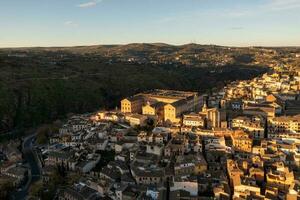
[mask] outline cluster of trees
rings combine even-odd
[[[71,185],[79,180],[80,176],[79,174],[71,174],[67,175],[65,167],[62,165],[57,165],[53,172],[49,175],[49,181],[47,184],[40,180],[32,184],[29,189],[29,193],[30,199],[36,199],[51,200],[55,197],[55,193],[57,189],[61,186],[65,186],[67,184]]]
[[[39,144],[45,144],[47,143],[50,136],[59,132],[59,129],[61,126],[62,125],[60,120],[56,120],[51,124],[44,124],[39,127],[36,131],[36,142]]]
[[[6,200],[4,199],[9,199],[9,196],[11,192],[15,189],[13,183],[11,183],[11,182],[7,180],[7,181],[1,183],[0,186],[0,199]]]

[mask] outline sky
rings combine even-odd
[[[0,0],[0,47],[62,46],[140,43],[147,43],[160,42],[178,45],[189,43],[210,44],[230,46],[300,46],[300,0]]]

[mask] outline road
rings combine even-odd
[[[24,155],[24,159],[26,160],[30,167],[30,171],[29,175],[28,182],[23,186],[21,191],[16,192],[12,195],[12,199],[17,200],[25,200],[28,194],[28,192],[30,185],[39,180],[41,176],[41,170],[37,159],[38,159],[35,151],[33,147],[33,139],[35,138],[35,134],[34,134],[25,138],[23,143],[22,146],[22,150]]]

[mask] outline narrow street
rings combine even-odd
[[[12,195],[11,199],[19,200],[23,200],[26,199],[30,185],[37,181],[41,178],[41,172],[37,158],[36,153],[33,147],[33,140],[35,137],[34,133],[33,135],[29,136],[26,138],[25,138],[23,143],[22,146],[24,157],[24,158],[29,165],[30,169],[30,170],[27,183],[23,186],[21,191],[16,192]]]

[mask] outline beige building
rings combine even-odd
[[[205,120],[203,116],[199,114],[191,113],[193,114],[188,114],[183,116],[183,124],[184,126],[199,127],[204,127],[205,125]]]
[[[222,122],[225,122],[226,120],[226,112],[217,108],[209,108],[211,109],[207,109],[207,127],[210,128],[218,128],[222,127]]]
[[[297,115],[293,116],[284,116],[272,118],[268,120],[268,133],[279,133],[277,134],[284,133],[300,133],[300,115]]]
[[[270,118],[275,117],[275,113],[276,109],[272,105],[268,105],[252,104],[246,104],[243,109],[243,114],[248,115],[260,116],[259,115],[266,117],[266,118]]]
[[[140,113],[142,112],[142,108],[144,101],[143,97],[139,95],[135,96],[123,99],[121,102],[121,112],[124,113]]]
[[[166,178],[164,169],[162,168],[157,168],[153,169],[149,167],[149,168],[144,167],[140,167],[132,165],[131,168],[131,172],[133,177],[138,185],[156,185],[160,184],[164,182]]]
[[[143,115],[139,114],[129,114],[125,116],[125,120],[128,121],[131,126],[139,126],[137,125],[143,126],[145,123],[147,119],[147,117]]]
[[[145,115],[152,117],[157,117],[158,121],[163,120],[164,116],[164,107],[165,103],[163,102],[156,102],[151,104],[149,101],[142,107],[142,114]]]
[[[262,120],[258,119],[251,119],[247,117],[243,116],[240,116],[233,119],[232,118],[231,127],[234,129],[242,129],[248,133],[249,133],[252,138],[264,138],[264,128]]]
[[[241,185],[241,176],[243,175],[243,171],[239,169],[237,164],[234,160],[228,159],[227,160],[227,170],[229,178],[229,183],[232,188],[237,187],[235,186]]]
[[[183,99],[170,104],[165,105],[164,108],[164,121],[169,121],[173,123],[178,123],[181,121],[182,115],[186,112],[193,111],[194,109],[194,99],[192,98],[188,98],[190,99]]]
[[[170,104],[183,99],[188,99],[186,98],[192,97],[196,98],[198,97],[198,93],[196,92],[180,91],[172,90],[165,90],[157,89],[143,93],[139,94],[147,99],[158,102],[163,102],[167,104]]]
[[[277,170],[270,170],[266,176],[267,180],[267,186],[274,187],[279,188],[277,189],[287,190],[291,189],[294,187],[295,181],[293,171],[291,171],[286,167],[281,167],[277,168]]]
[[[234,149],[238,151],[247,152],[251,153],[252,151],[252,139],[249,138],[248,134],[245,133],[241,131],[235,131],[237,132],[232,133],[231,137]]]

